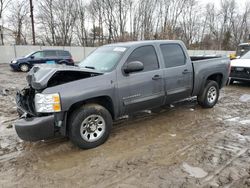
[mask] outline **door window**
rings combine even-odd
[[[164,45],[160,45],[161,51],[163,55],[165,66],[167,68],[180,66],[185,65],[186,59],[185,55],[180,45],[176,44],[162,44]]]
[[[56,51],[44,51],[44,56],[47,57],[56,57],[57,55]]]
[[[159,67],[158,59],[154,48],[153,46],[142,46],[144,47],[140,47],[134,50],[128,58],[127,61],[127,63],[134,61],[139,61],[143,63],[144,67],[143,73],[144,72],[158,69]]]
[[[43,58],[44,54],[43,56],[43,52],[37,52],[32,55],[35,59]]]
[[[71,57],[71,54],[67,51],[57,51],[58,56],[63,57]]]

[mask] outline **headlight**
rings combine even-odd
[[[14,60],[10,63],[18,63],[16,62],[18,61]]]
[[[60,112],[61,110],[60,97],[61,96],[57,93],[53,94],[36,94],[35,97],[35,107],[37,112],[41,113],[45,113]]]

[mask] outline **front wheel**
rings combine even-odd
[[[88,149],[96,147],[104,143],[108,138],[111,131],[112,125],[112,118],[108,110],[104,108],[104,107],[97,104],[87,104],[79,109],[72,113],[69,120],[69,135],[70,139],[74,144],[83,149]]]
[[[207,82],[203,91],[198,97],[198,101],[199,105],[200,105],[205,108],[211,108],[217,103],[219,96],[219,87],[217,82],[211,80],[207,81]]]
[[[28,72],[29,70],[29,65],[27,64],[21,64],[20,66],[20,70],[23,72]]]

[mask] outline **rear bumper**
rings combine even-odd
[[[14,123],[15,129],[17,133],[18,136],[23,140],[28,141],[32,141],[45,140],[51,138],[52,138],[55,136],[54,115],[49,115],[51,116],[39,117],[34,117],[22,119],[19,120]]]

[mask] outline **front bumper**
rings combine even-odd
[[[29,141],[35,141],[48,139],[53,137],[55,133],[55,127],[54,125],[55,119],[53,114],[46,116],[37,116],[39,115],[35,112],[33,100],[34,102],[34,98],[35,92],[32,88],[26,88],[21,91],[18,91],[16,95],[17,110],[18,110],[20,116],[25,118],[23,118],[19,120],[14,123],[15,128],[18,135],[22,140]]]
[[[250,68],[240,67],[233,67],[231,68],[230,79],[241,81],[250,81]]]
[[[15,122],[15,129],[19,137],[23,140],[28,141],[32,141],[45,140],[51,138],[52,138],[55,136],[54,123],[54,115],[49,115],[51,116],[37,117],[33,117],[29,118],[21,119]]]
[[[16,63],[10,63],[10,67],[14,70],[16,71],[20,70],[19,65]]]

